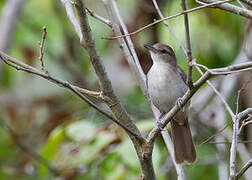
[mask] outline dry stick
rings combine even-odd
[[[242,87],[239,91],[238,89],[236,104],[236,116],[233,118],[232,119],[234,124],[233,127],[233,131],[232,142],[230,152],[230,179],[232,180],[236,178],[236,156],[237,146],[238,138],[239,128],[239,124],[241,120],[242,119],[238,117],[239,108],[240,94],[243,89]]]
[[[224,142],[219,141],[221,142],[208,142],[205,144],[230,144],[233,142],[228,142],[222,141]],[[237,141],[238,144],[248,144],[252,143],[252,140],[247,140],[243,141]]]
[[[119,38],[125,37],[128,36],[134,35],[148,28],[149,28],[154,25],[160,23],[169,19],[171,19],[179,16],[185,14],[183,13],[188,13],[192,12],[209,7],[211,7],[211,6],[225,3],[230,2],[235,0],[226,0],[224,1],[220,1],[209,4],[204,5],[184,11],[181,12],[164,18],[157,20],[156,21],[145,26],[135,31],[124,35],[112,37],[103,37],[103,39],[112,40]]]
[[[248,118],[251,119],[250,121],[244,122],[243,120],[243,122],[240,128],[239,127],[238,135],[240,135],[243,128],[248,125],[252,123],[252,119],[251,117]]]
[[[232,142],[230,152],[230,180],[234,180],[236,177],[236,153],[238,137],[239,125],[240,122],[247,114],[252,113],[252,108],[248,108],[242,112],[240,113],[238,113],[239,104],[239,100],[240,94],[241,91],[239,89],[237,97],[237,102],[236,113],[237,113],[235,118],[233,118],[233,123],[234,123],[233,127],[233,131]]]
[[[94,92],[78,87],[73,85],[65,81],[60,80],[56,78],[42,72],[37,69],[32,67],[17,60],[7,55],[0,51],[0,58],[3,62],[12,67],[18,70],[24,71],[41,77],[48,80],[53,83],[61,87],[67,88],[77,95],[89,105],[105,116],[120,126],[127,132],[139,138],[141,138],[139,135],[134,132],[133,132],[126,126],[119,121],[107,112],[99,107],[94,103],[82,94],[82,93],[86,93],[89,92],[93,93]],[[109,99],[107,98],[109,97],[101,98],[105,101]],[[103,96],[102,93],[99,93],[99,96]]]
[[[112,28],[112,24],[111,21],[97,14],[93,11],[88,8],[86,8],[86,12],[91,16],[96,19],[105,24]]]
[[[245,3],[251,6],[252,8],[252,0],[239,0],[242,1],[244,3]]]
[[[236,116],[233,118],[232,119],[234,124],[233,127],[233,131],[232,142],[230,150],[230,179],[233,180],[235,179],[236,171],[236,157],[237,145],[238,139],[239,125],[241,118],[237,117],[239,116],[238,111],[239,113],[239,105],[241,89],[240,89],[237,94],[236,105]]]
[[[184,13],[184,19],[185,29],[186,45],[187,51],[186,49],[187,55],[188,70],[187,79],[187,84],[191,90],[193,88],[192,73],[192,66],[193,68],[191,61],[192,63],[192,53],[191,48],[190,33],[189,29],[188,14],[186,13]],[[186,3],[186,2],[187,1],[183,0],[182,1],[181,5],[184,12],[187,10]]]
[[[29,155],[34,159],[45,166],[46,167],[55,175],[57,176],[60,175],[59,170],[54,167],[51,166],[49,162],[30,147],[25,144],[20,138],[20,137],[0,116],[0,122],[6,131],[8,131],[18,147],[23,151]]]
[[[209,143],[210,139],[211,140],[219,134],[225,130],[228,126],[228,124],[225,125],[225,126],[216,132],[216,133],[209,137],[205,140],[199,144],[199,146]]]
[[[250,159],[241,169],[237,174],[236,173],[235,179],[239,179],[248,169],[249,168],[252,166],[252,159]]]
[[[145,97],[148,97],[148,93],[146,85],[146,77],[143,71],[141,66],[136,52],[132,41],[130,37],[128,35],[126,38],[127,44],[125,45],[129,47],[128,48],[130,52],[132,55],[134,65],[134,69],[133,70],[135,71],[136,77],[138,81],[140,87]],[[114,9],[115,14],[121,26],[124,33],[124,34],[128,34],[128,31],[126,26],[120,14],[117,4],[115,0],[110,0],[110,2],[112,5]]]
[[[44,73],[48,74],[48,71],[45,70],[45,68],[43,60],[44,52],[43,54],[44,45],[47,33],[46,28],[47,27],[43,27],[43,30],[42,41],[38,43],[39,45],[39,47],[40,51],[38,52],[40,52],[39,59],[41,65],[41,69]]]
[[[252,19],[252,11],[248,10],[244,8],[239,7],[231,4],[219,4],[215,6],[218,7],[216,8],[222,9],[229,12],[245,17],[249,19]],[[211,4],[215,2],[214,0],[200,0],[203,2],[207,3],[211,3]]]
[[[172,35],[172,36],[175,40],[186,56],[187,54],[186,49],[184,48],[182,44],[179,40],[175,34],[174,30],[172,28],[168,23],[169,22],[164,21],[163,22],[168,29]],[[157,0],[152,0],[156,10],[158,13],[161,19],[164,19],[164,17],[156,1]]]
[[[221,94],[213,85],[208,79],[207,81],[206,81],[209,86],[210,86],[220,99],[229,113],[231,117],[234,117],[235,116],[232,110],[224,98]],[[198,66],[195,66],[198,72],[202,75],[203,75],[203,73]],[[207,69],[209,70],[208,67]]]

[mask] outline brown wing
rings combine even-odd
[[[179,73],[182,79],[185,83],[186,85],[187,83],[187,76],[183,70],[182,68],[177,65],[177,70]]]

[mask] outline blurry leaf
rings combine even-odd
[[[65,138],[64,127],[60,126],[53,130],[49,137],[47,142],[43,148],[42,148],[41,152],[42,157],[48,160],[52,160],[57,152],[58,148],[60,144],[64,139]],[[40,169],[39,173],[41,178],[44,178],[47,174],[48,170],[45,166],[41,165],[40,164]]]
[[[132,168],[136,170],[139,170],[139,163],[138,158],[136,154],[136,152],[133,146],[133,145],[129,139],[128,138],[124,140],[115,150],[120,156],[122,160],[122,164],[123,163]]]
[[[78,121],[71,124],[66,128],[66,135],[76,141],[79,141],[91,138],[94,135],[96,128],[94,124],[88,121],[84,121],[84,120],[82,121]]]
[[[154,118],[150,119],[147,119],[139,121],[136,123],[137,127],[142,131],[149,131],[155,127],[155,122]]]
[[[100,154],[98,153],[101,151],[105,148],[112,142],[116,139],[116,136],[110,133],[106,132],[102,132],[97,135],[93,141],[88,144],[84,145],[81,149],[77,156],[76,156],[74,161],[76,164],[80,164],[84,163],[86,164],[90,163],[94,160],[99,157]]]

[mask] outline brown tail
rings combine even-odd
[[[175,159],[178,164],[180,164],[186,161],[189,163],[193,163],[196,159],[196,153],[189,125],[188,120],[181,125],[179,123],[174,120],[172,120],[171,123],[171,127],[172,137],[174,145]]]

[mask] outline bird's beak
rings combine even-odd
[[[150,51],[155,52],[157,52],[157,49],[153,47],[153,46],[149,44],[145,44],[144,47]]]

